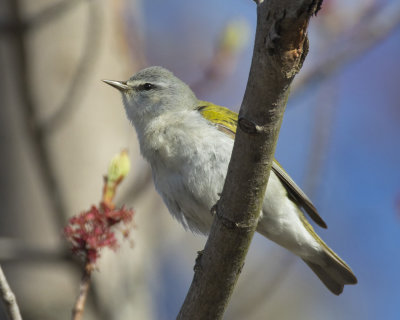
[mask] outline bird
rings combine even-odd
[[[213,220],[211,209],[217,202],[223,187],[232,151],[238,118],[237,114],[229,109],[206,101],[199,100],[189,86],[170,71],[160,66],[152,66],[139,71],[126,81],[102,80],[120,91],[126,114],[136,131],[142,156],[148,161],[151,167],[155,187],[169,211],[185,228],[195,233],[208,234]],[[351,269],[317,234],[306,218],[304,212],[320,227],[327,228],[326,224],[311,201],[278,162],[274,159],[256,231],[301,258],[333,294],[338,295],[342,293],[345,284],[357,284],[357,279]]]

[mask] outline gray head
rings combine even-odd
[[[197,100],[191,89],[183,82],[166,69],[158,66],[154,66],[142,70],[138,72],[125,82],[121,81],[102,80],[106,83],[116,88],[122,93],[125,109],[128,117],[136,126],[140,123],[145,125],[150,120],[168,111],[180,111],[192,108],[197,104]]]

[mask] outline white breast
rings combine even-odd
[[[212,216],[210,210],[216,203],[222,191],[234,141],[229,137],[212,126],[195,111],[186,111],[161,116],[151,121],[139,136],[142,154],[151,164],[156,188],[162,197],[172,215],[176,218],[186,227],[195,232],[208,233],[212,222]],[[306,256],[320,246],[305,228],[299,217],[301,213],[296,205],[287,196],[287,191],[277,176],[271,172],[263,207],[262,216],[258,226],[257,231],[300,256]]]
[[[211,207],[216,203],[222,190],[234,141],[212,126],[196,111],[187,111],[162,116],[152,121],[145,129],[140,143],[142,153],[152,166],[154,182],[157,189],[172,214],[187,227],[196,232],[207,233],[212,223]]]

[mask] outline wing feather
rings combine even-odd
[[[204,101],[200,101],[197,109],[203,117],[217,127],[217,129],[223,132],[234,139],[236,132],[238,118],[238,114],[227,108]],[[312,220],[318,224],[321,228],[327,228],[325,221],[320,216],[316,208],[308,197],[286,172],[275,159],[272,165],[272,169],[279,178],[296,203],[306,211]]]
[[[323,228],[327,228],[327,225],[323,219],[319,215],[317,210],[311,201],[308,197],[281,166],[275,159],[272,165],[272,169],[275,173],[280,179],[283,183],[286,188],[289,192],[295,199],[298,205],[302,207],[307,212],[311,219],[321,227]]]

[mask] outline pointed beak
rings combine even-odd
[[[119,90],[120,91],[125,91],[130,89],[130,85],[129,87],[126,82],[122,81],[108,80],[102,80],[102,81],[111,86]]]

